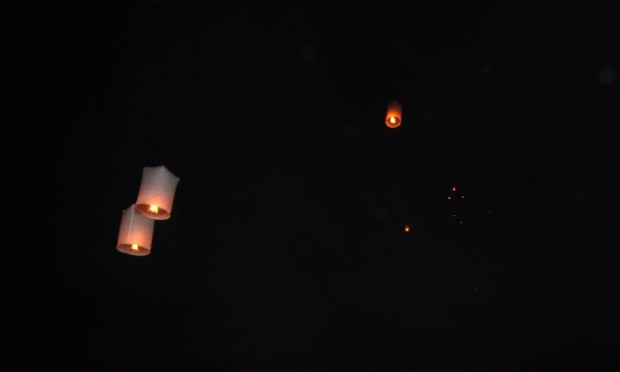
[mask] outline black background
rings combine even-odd
[[[620,6],[613,2],[570,6],[483,1],[407,3],[379,1],[346,6],[315,2],[303,4],[168,2],[164,0],[131,4],[22,4],[2,13],[5,108],[3,150],[6,245],[2,249],[5,319],[2,370],[46,370],[391,371],[618,371],[620,245],[617,230],[620,117],[617,71],[620,66]],[[156,223],[152,255],[134,258],[114,250],[122,211],[135,201],[143,167],[164,164],[180,178],[171,220]],[[384,123],[386,105],[395,98],[403,104],[403,126],[390,130]]]

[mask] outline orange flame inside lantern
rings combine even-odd
[[[131,250],[137,252],[139,249],[138,245],[136,244],[132,244],[131,246]]]
[[[156,214],[159,212],[159,209],[157,205],[150,205],[149,209],[148,210],[149,213]]]
[[[394,100],[388,105],[385,124],[390,128],[396,128],[401,125],[402,117],[402,106],[398,101]]]

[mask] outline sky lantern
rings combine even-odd
[[[402,107],[400,103],[396,100],[394,100],[388,105],[386,117],[386,125],[390,128],[396,128],[401,125],[402,117]]]
[[[124,253],[136,256],[145,256],[150,254],[154,227],[154,220],[145,217],[136,211],[135,205],[131,205],[130,207],[123,211],[117,245],[117,250]]]
[[[135,208],[141,214],[149,218],[157,220],[165,220],[170,218],[176,189],[179,179],[164,166],[156,167],[144,167],[140,189]]]

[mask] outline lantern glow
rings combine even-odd
[[[388,106],[386,117],[386,125],[390,128],[396,128],[401,125],[402,117],[402,106],[398,101],[394,100]]]
[[[136,208],[139,213],[148,218],[158,220],[165,220],[170,218],[176,189],[179,179],[164,166],[156,167],[144,167],[143,174],[139,193],[136,204]]]
[[[154,220],[145,217],[138,213],[134,204],[124,211],[122,216],[117,245],[117,250],[123,253],[138,256],[145,256],[150,254],[153,235],[154,224]]]

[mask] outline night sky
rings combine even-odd
[[[610,2],[554,5],[477,1],[397,2],[369,1],[350,6],[313,2],[277,5],[260,2],[176,2],[162,0],[115,6],[108,3],[16,5],[2,12],[3,106],[3,224],[6,238],[0,254],[4,313],[0,367],[3,371],[129,371],[615,371],[620,370],[620,245],[618,210],[620,203],[620,4]],[[115,250],[122,210],[136,201],[143,167],[165,165],[180,178],[171,220],[156,222],[152,254],[136,258]],[[403,104],[403,125],[393,130],[384,124],[387,104],[396,98]]]

